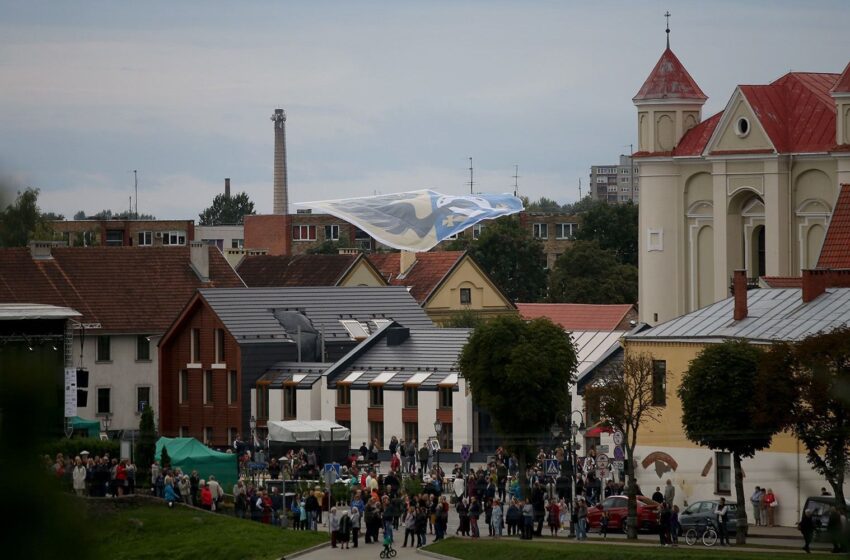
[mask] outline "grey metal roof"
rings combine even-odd
[[[423,310],[403,286],[388,287],[302,287],[280,288],[212,288],[199,290],[201,296],[205,299],[222,321],[230,333],[242,344],[267,342],[271,340],[289,340],[290,336],[274,316],[273,311],[294,310],[302,312],[319,332],[323,333],[326,343],[353,340],[339,321],[346,319],[354,319],[367,324],[371,333],[379,329],[371,319],[391,319],[408,328],[433,328],[434,324]]]
[[[0,306],[0,320],[18,320],[41,319],[65,319],[73,317],[80,317],[82,314],[68,307],[61,307],[52,305],[32,303],[2,303]]]
[[[271,387],[276,388],[282,387],[284,383],[291,381],[297,377],[299,380],[297,384],[298,388],[310,388],[316,381],[320,380],[324,371],[332,365],[331,363],[311,362],[278,362],[269,367],[266,373],[257,381],[269,383]]]
[[[763,342],[800,340],[810,335],[850,324],[850,288],[831,288],[811,302],[802,303],[802,289],[756,289],[748,291],[748,316],[740,321],[733,321],[734,298],[729,298],[641,332],[627,335],[626,340],[683,340],[743,338]]]

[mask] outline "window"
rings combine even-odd
[[[231,240],[231,248],[236,249],[242,249],[244,246],[244,239],[240,238],[235,238]]]
[[[96,361],[111,361],[111,337],[108,335],[101,335],[97,337],[97,349]]]
[[[140,413],[144,410],[145,406],[151,406],[151,387],[137,387],[137,405],[136,410]]]
[[[652,392],[653,404],[655,406],[666,406],[666,361],[660,360],[653,360]]]
[[[216,358],[215,363],[220,364],[225,363],[225,342],[224,329],[215,329],[215,350]]]
[[[335,224],[330,225],[324,225],[325,238],[326,240],[339,241],[339,231],[340,233],[339,225]]]
[[[150,361],[150,341],[148,336],[144,335],[138,335],[136,339],[136,361]]]
[[[296,398],[297,390],[295,385],[288,385],[283,388],[284,403],[284,407],[283,411],[284,419],[290,420],[297,418],[297,400]]]
[[[228,438],[227,440],[229,445],[232,445],[236,438],[237,430],[235,427],[230,427],[232,428],[228,428],[227,433]]]
[[[152,246],[152,231],[139,231],[138,234],[138,239],[137,246]]]
[[[122,246],[123,242],[124,230],[106,230],[106,246]]]
[[[485,226],[484,224],[475,224],[472,229],[472,235],[474,239],[478,239],[480,236]]]
[[[407,408],[418,408],[418,387],[414,386],[408,386],[404,388],[404,406]]]
[[[111,388],[97,388],[97,414],[105,414],[111,412]]]
[[[384,426],[383,422],[370,421],[369,424],[370,444],[372,440],[377,440],[379,446],[383,448],[384,430]]]
[[[384,399],[384,389],[383,385],[374,385],[370,387],[370,407],[383,407]]]
[[[447,451],[451,451],[453,446],[453,424],[444,422],[442,425],[442,430],[439,437],[440,446],[442,450]]]
[[[267,385],[257,385],[256,392],[257,399],[256,408],[257,413],[256,418],[258,419],[267,420],[269,411],[269,393]]]
[[[192,363],[199,364],[201,359],[200,356],[201,355],[200,348],[200,329],[194,328],[191,331],[190,347],[190,352]]]
[[[213,437],[213,428],[211,427],[205,427],[204,430],[204,444],[208,444],[212,443]]]
[[[533,226],[533,237],[539,239],[548,239],[548,224],[544,223],[534,223]]]
[[[460,305],[471,305],[471,288],[460,288]]]
[[[204,372],[204,404],[213,404],[213,373],[210,369]]]
[[[350,385],[337,385],[337,406],[350,406]]]
[[[182,404],[188,403],[189,397],[189,376],[187,370],[181,370],[179,378],[179,403]]]
[[[340,322],[347,331],[353,340],[362,340],[368,338],[369,334],[368,330],[358,320],[341,320]]]
[[[560,223],[555,225],[556,239],[571,239],[574,235],[577,228],[577,223]]]
[[[316,225],[292,225],[292,240],[297,241],[316,241]]]
[[[453,387],[439,387],[439,408],[452,408],[453,392]]]
[[[177,246],[186,244],[186,235],[185,231],[170,231],[168,232],[163,232],[162,235],[163,245],[173,245]]]
[[[418,423],[414,422],[404,422],[403,427],[404,438],[405,442],[410,442],[418,439]]]
[[[742,117],[737,120],[735,127],[735,131],[736,135],[742,138],[746,137],[750,131],[750,124],[747,118]]]
[[[228,400],[228,404],[234,404],[237,402],[238,394],[238,390],[237,371],[230,371],[228,375],[229,377],[229,381],[228,385],[229,389]]]
[[[715,452],[715,494],[731,494],[731,486],[732,482],[731,469],[731,454],[727,452]]]

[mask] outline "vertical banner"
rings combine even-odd
[[[67,418],[77,416],[77,371],[75,367],[65,368],[65,373],[64,416]]]

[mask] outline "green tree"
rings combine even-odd
[[[136,480],[143,481],[149,481],[150,468],[155,459],[156,434],[153,409],[147,404],[143,410],[141,416],[139,430],[139,440],[136,446],[136,463],[139,474]]]
[[[347,238],[341,236],[338,241],[326,240],[316,246],[310,248],[305,252],[308,254],[339,254],[339,250],[343,248],[350,248],[351,246]]]
[[[547,319],[537,319],[527,322],[514,315],[496,317],[474,330],[458,361],[460,371],[467,382],[475,404],[490,414],[495,430],[504,438],[504,447],[517,455],[520,473],[524,473],[528,459],[533,457],[536,443],[541,433],[568,410],[570,405],[570,384],[574,382],[577,360],[574,347],[567,332]],[[527,478],[519,477],[523,496],[529,496]]]
[[[222,225],[235,225],[242,224],[245,216],[255,214],[254,208],[254,204],[244,191],[235,195],[229,196],[222,194],[217,195],[214,199],[212,205],[199,214],[199,225],[207,226]]]
[[[658,416],[662,409],[658,397],[653,390],[654,364],[653,357],[647,354],[625,355],[623,362],[609,367],[601,372],[592,386],[586,388],[584,398],[588,410],[598,410],[601,419],[623,434],[623,442],[625,446],[625,472],[627,480],[628,512],[627,533],[628,539],[636,539],[638,527],[637,518],[637,486],[635,474],[635,451],[639,429],[647,423],[658,420]]]
[[[171,464],[171,460],[169,455],[165,446],[163,445],[160,457],[160,465],[162,469],[166,469],[170,468]]]
[[[553,302],[599,304],[613,304],[636,303],[638,294],[638,271],[635,266],[628,264],[621,264],[612,250],[602,249],[597,241],[575,241],[557,260],[550,274],[548,299]]]
[[[0,247],[17,247],[26,246],[30,240],[52,240],[55,236],[51,223],[42,213],[37,205],[39,189],[28,188],[22,192],[18,191],[16,200],[8,205],[4,210],[0,211]]]
[[[562,212],[562,206],[556,201],[543,196],[541,196],[537,201],[529,202],[528,199],[524,199],[524,205],[527,212],[555,212],[557,213]]]
[[[839,508],[846,512],[846,506],[843,486],[850,463],[847,458],[850,454],[850,328],[844,327],[826,333],[816,334],[794,344],[775,344],[767,354],[762,364],[763,372],[783,372],[794,392],[790,399],[787,387],[777,393],[775,383],[770,388],[770,400],[776,407],[773,411],[774,415],[788,420],[784,427],[790,428],[805,447],[807,460],[814,470],[823,476],[832,488]],[[782,402],[790,402],[790,407],[782,406]]]
[[[575,236],[577,240],[596,240],[601,248],[613,250],[619,261],[625,264],[638,265],[638,207],[630,202],[625,204],[610,205],[604,202],[596,202],[589,210],[582,215],[581,224]]]
[[[542,244],[531,236],[531,233],[521,226],[518,219],[514,217],[505,217],[487,223],[479,238],[469,244],[469,253],[511,301],[532,302],[538,301],[545,294],[546,284],[546,272],[542,265],[545,258]]]
[[[454,313],[445,321],[441,325],[442,327],[451,328],[475,328],[484,323],[484,320],[479,312],[471,309],[464,309]]]
[[[564,204],[562,207],[563,212],[567,214],[578,214],[586,212],[592,209],[596,205],[600,203],[588,195],[585,195],[583,198],[575,202]]]
[[[771,384],[780,382],[779,376],[762,376],[759,366],[764,350],[745,341],[728,341],[720,344],[709,345],[690,363],[678,389],[683,411],[682,421],[686,437],[693,442],[711,449],[727,451],[732,453],[737,501],[737,525],[736,540],[738,544],[745,544],[747,535],[746,500],[743,483],[742,459],[753,457],[756,452],[769,447],[773,436],[781,430],[783,419],[775,413],[772,401],[753,397],[770,391]]]

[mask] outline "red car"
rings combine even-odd
[[[591,528],[598,528],[603,510],[608,512],[609,520],[608,530],[615,530],[622,529],[628,514],[628,498],[624,495],[616,495],[607,498],[598,505],[588,508],[588,523]],[[657,530],[658,526],[657,514],[660,504],[644,496],[636,496],[637,504],[638,529],[648,531]]]

